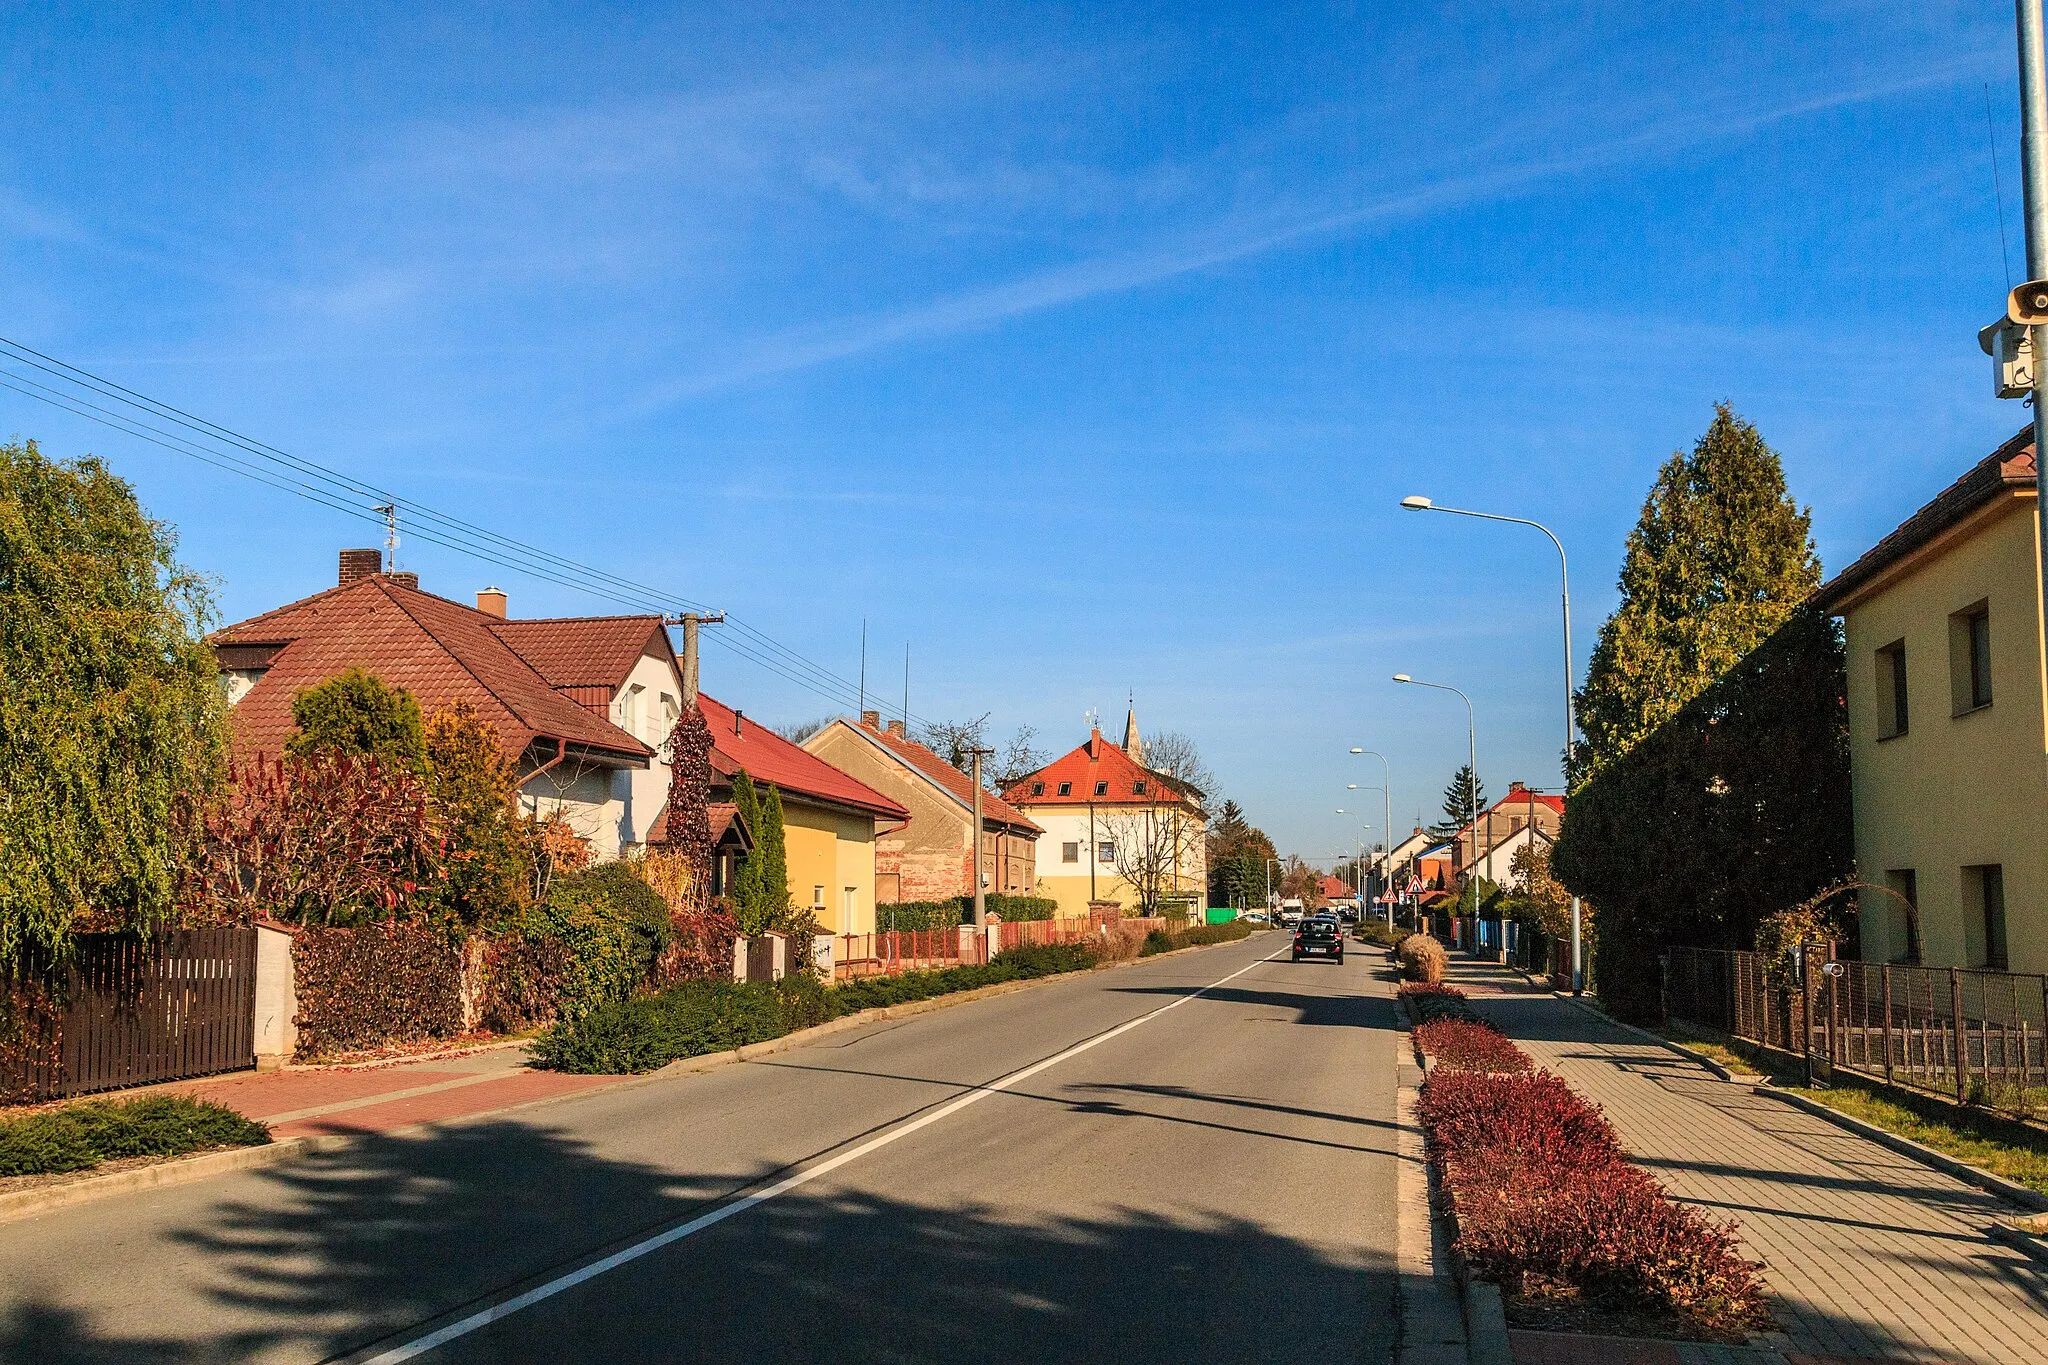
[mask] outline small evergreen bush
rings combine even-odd
[[[218,1147],[260,1145],[270,1141],[269,1128],[224,1106],[179,1095],[158,1095],[126,1101],[93,1100],[0,1121],[0,1176],[44,1174],[87,1169],[110,1159],[139,1156],[173,1156]]]

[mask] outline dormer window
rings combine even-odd
[[[1100,797],[1108,795],[1109,784],[1106,780],[1096,782],[1094,788],[1094,795]]]
[[[1030,794],[1035,797],[1043,796],[1045,792],[1045,783],[1042,781],[1034,781],[1031,786],[1031,790]]]
[[[1057,791],[1057,795],[1062,796],[1070,796],[1072,793],[1072,785],[1071,781],[1063,781],[1058,784]]]
[[[1133,794],[1141,796],[1147,794],[1147,782],[1143,779],[1136,779],[1133,784]]]

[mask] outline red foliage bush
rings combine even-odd
[[[1532,1066],[1530,1059],[1494,1027],[1487,1023],[1446,1018],[1423,1023],[1413,1030],[1416,1043],[1440,1066],[1457,1070],[1499,1073],[1527,1072]]]
[[[293,949],[298,1031],[297,1056],[304,1059],[402,1042],[459,1035],[463,1029],[462,960],[458,945],[443,934],[417,924],[391,923],[355,928],[307,928],[298,934]]]
[[[1561,1286],[1596,1304],[1666,1315],[1694,1334],[1729,1337],[1768,1322],[1758,1266],[1737,1254],[1733,1228],[1671,1201],[1652,1177],[1628,1163],[1606,1117],[1552,1074],[1500,1075],[1447,1069],[1433,1070],[1417,1105],[1458,1221],[1458,1248],[1481,1277],[1497,1281],[1510,1296]]]

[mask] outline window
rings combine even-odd
[[[645,687],[635,683],[625,691],[620,702],[620,728],[637,737],[640,732],[642,712],[641,700]]]
[[[1099,797],[1107,795],[1109,785],[1107,781],[1097,781],[1094,786],[1094,795]]]
[[[1988,603],[1981,601],[1949,617],[1950,665],[1953,715],[1961,715],[1990,705],[1992,700],[1991,656]]]
[[[857,907],[858,897],[858,887],[844,887],[842,895],[842,913],[843,923],[849,927],[853,924]]]
[[[1031,790],[1030,794],[1033,796],[1043,796],[1045,791],[1045,783],[1042,781],[1034,781],[1031,785]]]
[[[1070,796],[1072,793],[1072,785],[1071,781],[1063,781],[1058,784],[1057,791],[1057,795],[1062,796]]]
[[[660,694],[661,735],[657,737],[665,740],[673,731],[676,722],[679,718],[679,708],[676,698],[672,695],[665,692]]]
[[[1062,844],[1062,853],[1061,862],[1066,863],[1077,863],[1079,855],[1079,841],[1069,841]]]
[[[1098,862],[1106,864],[1114,862],[1115,854],[1114,842],[1104,841],[1099,844],[1098,853]]]
[[[1966,950],[1971,965],[2006,971],[2008,962],[2002,865],[1964,866],[1963,879]]]
[[[814,885],[812,905],[816,908],[822,908],[825,904],[825,887],[821,885]]]
[[[1879,897],[1886,911],[1879,920],[1889,926],[1884,947],[1887,959],[1896,964],[1917,965],[1920,960],[1917,903],[1917,874],[1915,868],[1888,870],[1885,875],[1886,882],[1893,895]]]
[[[1136,779],[1133,784],[1133,791],[1134,795],[1145,795],[1147,790],[1147,782],[1143,779]]]
[[[1908,728],[1908,704],[1905,644],[1901,639],[1876,651],[1876,687],[1878,734],[1879,739],[1889,739],[1905,734]]]

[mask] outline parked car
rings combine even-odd
[[[1295,931],[1292,949],[1292,961],[1298,962],[1307,956],[1327,957],[1341,964],[1344,956],[1343,928],[1334,916],[1317,915],[1303,919]]]
[[[1271,922],[1268,913],[1263,910],[1250,910],[1239,917],[1246,922],[1264,925]]]

